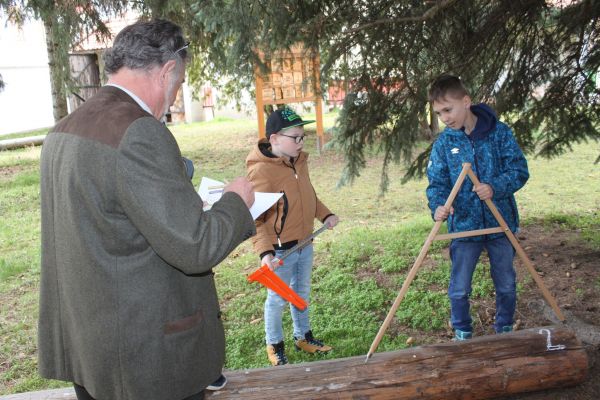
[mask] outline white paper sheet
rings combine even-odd
[[[219,200],[223,193],[221,188],[211,188],[217,186],[224,186],[224,183],[207,177],[202,177],[198,192],[200,196],[207,204],[204,208],[205,211],[211,208],[213,204]],[[279,200],[283,194],[281,193],[273,193],[255,192],[255,201],[250,210],[253,219],[257,218]]]
[[[253,205],[250,209],[252,216],[255,221],[258,217],[272,206],[282,197],[283,193],[275,193],[255,192],[255,201]]]
[[[207,202],[209,206],[204,206],[209,208],[222,197],[222,188],[218,189],[209,189],[209,187],[220,186],[224,186],[224,183],[207,177],[202,177],[199,188],[198,192],[203,201]]]

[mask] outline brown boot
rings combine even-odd
[[[326,353],[332,350],[332,347],[326,345],[321,342],[313,337],[312,331],[308,331],[303,338],[295,338],[295,347],[297,351],[301,350],[312,354],[317,353]]]
[[[284,342],[282,341],[276,344],[267,344],[267,350],[268,358],[272,365],[275,366],[288,364],[288,360],[285,354]]]

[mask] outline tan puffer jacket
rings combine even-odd
[[[293,162],[286,158],[273,155],[270,150],[270,143],[265,139],[261,139],[248,155],[246,161],[248,173],[248,179],[253,183],[255,191],[259,192],[284,193],[281,199],[272,207],[260,216],[256,221],[257,234],[252,238],[255,250],[259,255],[272,250],[279,243],[288,248],[295,241],[302,240],[312,233],[314,226],[314,218],[323,221],[333,213],[318,199],[310,180],[307,161],[308,156],[307,152],[302,152]]]

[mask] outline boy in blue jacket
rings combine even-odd
[[[517,232],[519,220],[514,193],[525,184],[529,176],[526,160],[509,127],[497,119],[494,111],[484,103],[472,105],[470,96],[458,76],[442,75],[435,80],[429,91],[429,99],[436,115],[447,126],[434,143],[427,169],[429,184],[426,191],[433,219],[437,221],[448,219],[448,232],[458,232],[497,227],[498,223],[484,201],[491,198],[513,233]],[[516,274],[513,266],[514,250],[504,232],[473,237],[454,239],[449,246],[452,268],[448,293],[451,305],[451,321],[457,341],[472,338],[472,331],[469,300],[473,273],[481,252],[485,248],[489,256],[491,267],[491,274],[496,293],[496,313],[494,327],[497,333],[511,331],[516,303]],[[475,187],[469,179],[465,180],[452,205],[448,207],[443,206],[460,174],[464,162],[470,163],[481,184]]]

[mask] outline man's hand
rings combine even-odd
[[[437,221],[443,221],[447,219],[449,215],[453,214],[454,210],[452,206],[448,207],[442,206],[438,206],[434,214],[434,220]]]
[[[480,199],[481,200],[487,200],[492,198],[494,193],[493,189],[489,184],[481,183],[480,184],[473,187],[472,191],[476,193]]]
[[[324,224],[326,224],[327,225],[329,229],[333,229],[339,222],[339,218],[335,215],[330,215],[329,218],[328,216],[324,222]]]
[[[223,189],[223,193],[229,192],[233,192],[239,195],[249,208],[253,205],[255,200],[254,187],[250,181],[243,177],[236,178]]]

